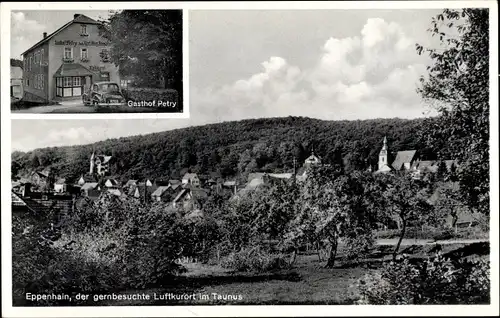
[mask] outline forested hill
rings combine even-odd
[[[382,119],[350,121],[329,121],[300,117],[285,117],[236,121],[192,127],[144,135],[107,140],[87,145],[36,149],[27,153],[17,152],[12,153],[12,162],[13,174],[24,175],[30,171],[43,169],[49,167],[60,177],[64,177],[72,181],[88,171],[90,154],[94,151],[98,154],[113,156],[110,168],[112,174],[120,179],[139,178],[178,177],[189,169],[189,171],[206,174],[214,172],[223,177],[241,176],[253,171],[283,171],[292,169],[295,157],[299,167],[312,150],[326,163],[330,163],[342,161],[347,169],[365,169],[368,164],[376,164],[384,135],[386,134],[391,151],[414,149],[424,149],[417,137],[423,123],[422,119],[411,120],[397,119]]]

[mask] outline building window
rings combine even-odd
[[[32,58],[30,55],[29,62],[29,71],[31,71],[32,67]]]
[[[73,77],[73,86],[81,86],[81,77]]]
[[[40,88],[43,89],[44,89],[44,76],[42,73],[40,76]]]
[[[88,36],[87,30],[87,26],[83,24],[79,26],[81,27],[80,35],[84,36]]]
[[[65,60],[69,60],[73,59],[73,49],[70,47],[65,47],[64,50],[64,58]]]
[[[122,88],[126,88],[131,86],[132,82],[132,80],[130,79],[123,79],[121,80],[120,81],[120,85]]]
[[[43,63],[44,49],[41,49],[40,58],[40,65],[44,64]]]
[[[82,96],[82,82],[83,82],[81,77],[56,77],[56,96],[61,97],[78,96]]]
[[[81,48],[81,60],[83,61],[88,60],[88,49],[86,48]]]

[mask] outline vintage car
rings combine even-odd
[[[82,96],[82,98],[84,105],[101,105],[103,106],[126,105],[126,100],[117,83],[111,82],[97,82],[90,85],[86,90]]]

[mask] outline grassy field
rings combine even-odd
[[[370,271],[376,271],[383,263],[391,259],[393,245],[377,245],[373,252],[363,261],[355,263],[350,262],[340,257],[336,267],[332,269],[324,269],[324,262],[319,262],[317,255],[299,255],[293,269],[269,273],[259,274],[231,272],[218,266],[194,263],[185,265],[188,271],[170,282],[168,287],[144,290],[133,290],[118,294],[149,294],[150,300],[146,301],[107,301],[97,304],[91,301],[86,304],[91,305],[188,305],[227,304],[231,305],[252,304],[303,304],[354,304],[359,297],[355,285],[356,281]],[[457,258],[466,258],[489,257],[489,245],[486,241],[475,243],[454,243],[438,245],[434,244],[422,245],[408,245],[401,248],[401,253],[406,254],[413,258],[423,258],[433,255],[439,250],[447,256]],[[181,295],[193,295],[189,300],[161,299],[166,293]],[[201,299],[202,295],[206,295],[209,299]]]

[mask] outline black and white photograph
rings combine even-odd
[[[425,8],[322,9],[254,8],[205,10],[190,6],[187,18],[189,51],[188,72],[189,118],[53,119],[10,118],[8,149],[2,141],[2,152],[10,161],[2,165],[3,184],[10,183],[9,215],[9,222],[12,268],[10,290],[13,310],[23,309],[30,317],[45,309],[101,316],[160,315],[200,316],[217,314],[236,317],[267,313],[286,315],[375,315],[378,308],[388,314],[438,314],[435,308],[454,315],[498,313],[498,175],[498,143],[497,44],[497,7],[488,3],[474,7],[470,3],[456,2],[449,6]],[[94,103],[92,90],[113,85],[126,96],[150,89],[162,93],[174,90],[182,112],[182,59],[170,58],[170,46],[181,37],[161,38],[176,27],[169,22],[182,20],[183,10],[131,10],[92,12],[82,10],[53,14],[57,11],[12,11],[12,52],[20,52],[23,59],[11,59],[12,113],[45,108],[52,113],[127,111],[128,107]],[[45,70],[46,83],[38,81],[31,67]],[[84,41],[109,41],[106,47],[76,44]],[[102,22],[108,33],[97,39],[97,24]],[[109,62],[102,62],[102,50],[109,52]],[[90,62],[81,62],[83,51]],[[82,39],[83,25],[88,38]]]
[[[10,62],[11,74],[11,111],[15,114],[78,113],[183,113],[182,24],[182,10],[89,10],[77,12],[65,10],[11,11],[11,58]]]

